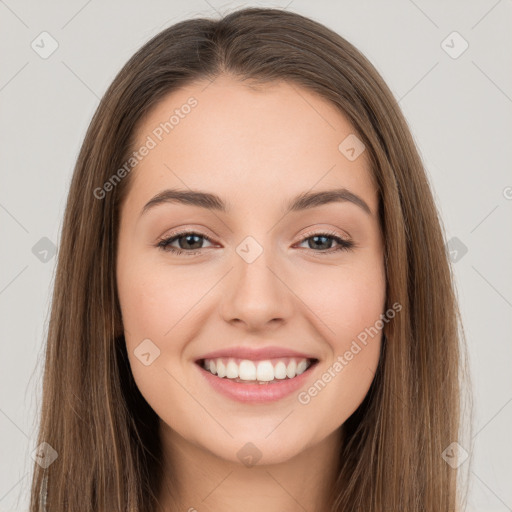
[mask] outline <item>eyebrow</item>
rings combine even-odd
[[[230,208],[226,202],[220,197],[214,194],[195,190],[166,189],[158,193],[146,203],[141,212],[141,216],[156,206],[161,204],[172,203],[191,205],[210,210],[227,213]],[[288,203],[285,214],[304,210],[331,203],[342,202],[350,202],[356,205],[366,212],[368,215],[372,215],[372,211],[366,202],[362,198],[355,194],[344,188],[315,192],[305,192],[300,194],[294,198]]]

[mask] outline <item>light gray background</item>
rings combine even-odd
[[[400,101],[427,168],[446,231],[446,241],[457,237],[469,250],[453,264],[468,341],[475,395],[474,443],[468,511],[499,512],[512,511],[512,444],[509,438],[512,424],[512,345],[510,336],[512,312],[512,175],[511,171],[512,93],[512,0],[435,1],[401,0],[386,2],[353,0],[331,1],[222,2],[214,0],[174,1],[114,1],[84,0],[40,2],[0,0],[0,71],[1,132],[0,233],[2,248],[0,268],[1,353],[0,360],[0,511],[27,510],[39,395],[44,338],[56,257],[44,262],[31,249],[45,236],[58,246],[64,207],[72,170],[89,121],[102,95],[124,62],[146,41],[167,26],[192,16],[218,16],[243,5],[276,6],[300,13],[328,25],[358,47],[372,61]],[[60,46],[48,59],[42,59],[30,46],[43,30],[49,32]],[[467,50],[455,59],[442,48],[442,41],[455,30],[470,44]],[[447,41],[454,51],[461,48],[460,41]]]

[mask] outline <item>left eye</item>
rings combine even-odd
[[[310,235],[304,238],[300,243],[308,242],[308,249],[313,247],[320,248],[322,246],[329,245],[325,248],[330,250],[326,251],[321,251],[321,253],[326,253],[328,254],[342,250],[349,250],[353,248],[355,244],[352,241],[343,239],[335,234],[331,233],[315,233],[317,234]],[[336,242],[338,246],[331,250],[332,242],[332,241]],[[319,252],[318,250],[313,252]]]
[[[157,247],[167,252],[171,252],[177,254],[195,255],[201,251],[201,238],[211,243],[210,237],[194,232],[184,232],[173,235],[172,237],[163,239],[158,242]],[[330,254],[334,252],[345,250],[351,250],[356,244],[350,240],[345,240],[333,233],[317,233],[310,234],[302,239],[299,243],[302,244],[309,241],[308,245],[308,249],[321,254]],[[332,250],[332,241],[336,242],[339,245]],[[179,247],[171,246],[176,241],[178,241]],[[315,250],[312,248],[323,249],[328,249],[320,251]]]

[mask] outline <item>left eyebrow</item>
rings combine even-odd
[[[215,194],[194,190],[167,189],[158,193],[146,203],[141,212],[140,217],[155,206],[166,203],[177,203],[195,206],[206,209],[227,213],[230,208],[227,202]],[[317,192],[305,192],[300,194],[291,200],[288,204],[285,213],[300,211],[335,202],[350,202],[356,205],[365,211],[368,215],[372,215],[372,211],[366,202],[359,196],[344,188],[335,189]]]
[[[372,211],[366,202],[359,196],[344,188],[338,188],[340,189],[335,189],[317,192],[310,192],[301,194],[294,198],[289,204],[285,213],[299,211],[335,202],[350,202],[362,208],[368,215],[372,216]]]

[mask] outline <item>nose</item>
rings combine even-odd
[[[255,331],[277,327],[290,319],[293,312],[293,305],[294,295],[282,271],[280,271],[275,259],[268,255],[269,251],[265,251],[254,261],[249,263],[235,253],[234,258],[234,267],[224,283],[221,313],[225,321],[234,325],[244,326],[247,331]]]

